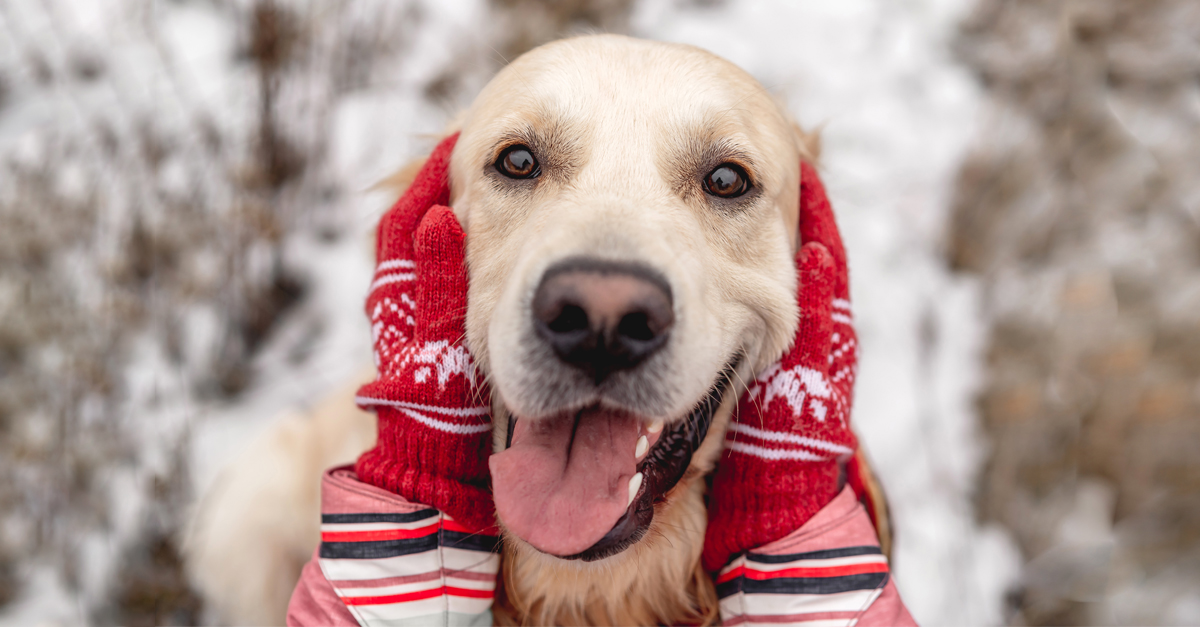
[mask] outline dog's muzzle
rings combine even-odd
[[[640,377],[654,362],[648,359],[667,344],[675,321],[671,288],[665,278],[644,265],[576,258],[555,264],[545,272],[530,303],[537,340],[548,346],[560,368],[575,372],[580,386],[595,386],[596,399],[582,408],[535,418],[510,417],[506,449],[490,457],[496,510],[507,531],[543,552],[566,559],[596,560],[616,554],[639,540],[650,526],[656,508],[683,476],[694,453],[706,436],[714,414],[723,397],[738,361],[734,358],[685,418],[665,424],[605,402],[604,389],[615,375]]]

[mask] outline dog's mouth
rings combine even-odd
[[[597,403],[572,413],[539,420],[509,419],[507,449],[490,457],[496,510],[508,530],[540,551],[566,559],[594,561],[619,553],[640,540],[650,526],[656,507],[687,472],[692,456],[704,440],[741,356],[738,356],[723,369],[708,392],[683,420],[667,425],[647,421],[625,411],[607,409]]]

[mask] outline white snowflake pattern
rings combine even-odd
[[[402,370],[412,364],[420,364],[424,366],[414,369],[413,376],[416,383],[426,383],[435,370],[438,387],[444,387],[451,377],[457,375],[465,376],[473,387],[475,383],[475,369],[469,352],[462,345],[452,345],[446,340],[425,343],[421,347],[407,346],[401,350],[402,358],[397,366],[396,370]]]
[[[760,374],[754,385],[749,391],[751,398],[756,398],[764,407],[777,398],[783,398],[792,410],[794,429],[799,430],[803,428],[802,421],[806,408],[817,421],[823,423],[827,419],[831,405],[836,417],[845,427],[844,405],[842,401],[840,391],[825,374],[817,370],[798,365],[794,367],[785,369],[780,363],[776,363]]]
[[[373,340],[375,365],[381,376],[394,376],[403,357],[399,348],[410,341],[411,328],[415,326],[415,301],[405,292],[401,292],[397,301],[388,296],[378,300],[372,309],[370,316]]]

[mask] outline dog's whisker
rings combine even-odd
[[[488,43],[488,46],[506,65],[510,64],[510,61],[496,48]]]

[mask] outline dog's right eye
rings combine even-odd
[[[494,166],[501,174],[514,179],[527,179],[537,177],[540,173],[540,165],[529,148],[523,145],[515,145],[506,149],[501,153]]]
[[[744,194],[750,189],[749,178],[742,166],[731,163],[723,163],[708,174],[704,180],[705,191],[711,195],[723,198],[734,198]]]

